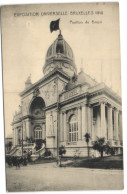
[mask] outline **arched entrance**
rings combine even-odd
[[[32,102],[30,108],[30,115],[34,116],[36,118],[40,118],[45,117],[45,109],[44,111],[45,107],[45,103],[44,100],[40,97],[36,97]]]
[[[45,104],[44,100],[40,97],[36,97],[32,102],[30,108],[30,114],[32,118],[31,121],[32,138],[36,141],[37,140],[43,139],[44,141],[46,138],[46,134],[45,119]]]

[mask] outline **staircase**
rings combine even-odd
[[[41,150],[40,148],[37,152],[36,150],[32,152],[31,159],[32,157],[32,161],[34,161],[40,157],[44,155],[45,151],[45,144],[43,144]]]
[[[16,146],[12,148],[8,154],[5,155],[7,156],[22,156],[22,146],[20,145],[16,145]],[[23,147],[23,155],[25,155],[29,153],[30,151],[33,152],[35,148],[35,144],[34,143],[30,143],[28,144],[24,144]]]
[[[39,157],[44,155],[45,151],[45,144],[42,145],[41,150],[40,148],[37,152],[35,148],[36,146],[36,144],[34,143],[30,143],[28,144],[24,144],[23,147],[23,156],[25,156],[29,153],[31,152],[32,153],[31,156],[32,161],[34,161],[39,158]],[[22,156],[22,146],[20,145],[16,145],[18,146],[13,147],[8,154],[5,155],[7,156]]]

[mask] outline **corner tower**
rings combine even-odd
[[[59,69],[67,74],[71,77],[76,73],[77,75],[77,69],[75,65],[73,52],[71,48],[67,42],[64,39],[60,30],[60,32],[57,38],[50,47],[49,47],[46,55],[45,64],[43,68],[43,71],[44,75],[48,74],[50,72],[55,69]]]

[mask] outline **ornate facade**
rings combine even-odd
[[[92,141],[96,140],[96,137],[105,137],[106,141],[110,141],[113,147],[122,147],[122,117],[121,98],[103,83],[98,83],[82,70],[77,75],[77,69],[74,60],[73,51],[60,33],[58,37],[48,49],[43,69],[44,77],[32,85],[30,77],[27,80],[25,84],[25,90],[20,93],[22,103],[19,112],[15,114],[12,124],[13,128],[13,140],[14,146],[18,145],[23,135],[24,142],[27,138],[40,139],[46,139],[46,148],[50,149],[53,155],[56,156],[57,145],[64,145],[66,148],[66,156],[72,156],[78,151],[82,157],[87,154],[86,144],[84,136],[87,131],[91,136],[90,145],[92,145]]]

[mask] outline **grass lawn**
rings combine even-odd
[[[104,169],[117,169],[122,170],[123,168],[123,156],[121,155],[118,155],[114,156],[108,156],[101,158],[89,158],[88,160],[88,157],[80,158],[67,157],[63,157],[61,160],[61,166],[64,167],[76,167],[87,168]],[[57,162],[57,159],[55,158],[40,158],[33,162],[30,162],[30,164],[37,164],[50,163]]]
[[[115,156],[107,156],[107,157],[90,159],[86,158],[81,158],[71,159],[71,158],[67,160],[63,159],[62,160],[62,167],[81,167],[88,168],[105,169],[118,169],[122,170],[123,168],[123,157],[122,155],[119,155]]]

